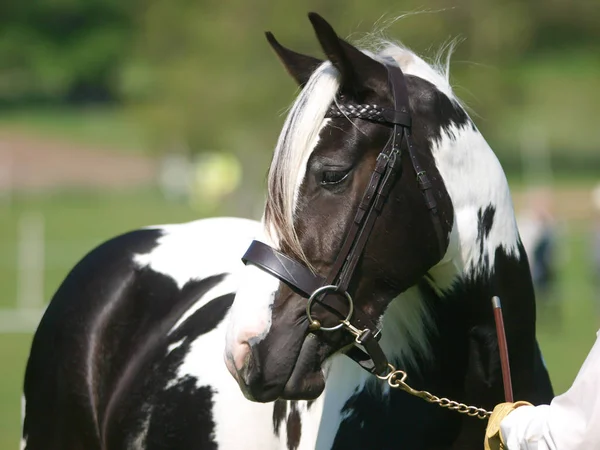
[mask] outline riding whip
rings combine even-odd
[[[494,296],[492,299],[497,336],[501,365],[505,398],[505,402],[514,402],[511,377],[507,344],[502,312],[501,302],[499,296]]]

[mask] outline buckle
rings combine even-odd
[[[418,184],[419,182],[420,189],[424,190],[427,189],[431,188],[432,186],[431,182],[428,177],[426,171],[421,171],[417,173],[416,177]]]

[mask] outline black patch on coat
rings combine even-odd
[[[456,437],[460,418],[455,416],[450,412],[425,402],[402,391],[394,390],[387,396],[382,398],[380,392],[375,394],[364,389],[350,398],[344,406],[342,412],[346,417],[339,426],[332,449],[337,450],[359,450],[406,449],[410,450],[431,449],[448,449]]]
[[[274,402],[273,415],[273,428],[275,436],[279,436],[279,429],[281,424],[285,418],[285,415],[287,411],[287,401],[279,399]]]
[[[479,209],[477,214],[478,220],[478,228],[477,241],[479,245],[480,250],[480,254],[482,258],[481,264],[487,267],[489,263],[489,259],[487,255],[488,254],[484,254],[484,247],[485,241],[488,237],[490,232],[493,225],[495,213],[495,207],[490,204],[484,209]]]
[[[451,126],[461,127],[469,123],[473,129],[475,126],[462,107],[442,92],[432,83],[416,76],[406,74],[405,77],[409,93],[409,101],[411,113],[413,117],[413,128],[416,128],[414,135],[420,134],[431,143],[439,142],[444,131],[448,132]]]
[[[288,450],[295,450],[298,448],[300,441],[302,428],[301,419],[297,405],[297,401],[290,401],[290,413],[288,414],[286,427],[287,431],[287,446]]]
[[[478,240],[482,240],[488,237],[490,232],[493,225],[494,218],[495,214],[495,207],[490,204],[483,210],[479,208],[478,215]]]
[[[109,428],[113,413],[124,397],[128,397],[132,385],[140,382],[139,378],[148,376],[147,370],[154,360],[165,358],[167,345],[182,338],[176,331],[168,337],[169,332],[183,314],[211,289],[224,279],[224,275],[217,275],[201,280],[188,282],[180,290],[170,277],[155,272],[147,268],[142,268],[139,272],[119,306],[113,313],[113,317],[102,336],[103,351],[97,358],[106,364],[98,367],[99,376],[106,384],[103,388],[110,394],[101,413],[106,419],[105,429]],[[222,320],[221,313],[215,318],[206,312],[215,307],[210,301],[205,307],[197,311],[205,320],[196,321],[197,329],[191,335],[197,336],[213,329]],[[198,315],[193,314],[181,327]],[[225,304],[222,308],[228,308],[231,304]]]
[[[23,434],[28,436],[28,449],[63,450],[75,448],[97,449],[101,447],[101,432],[95,418],[98,412],[93,410],[84,368],[89,344],[89,333],[100,311],[133,279],[135,268],[131,258],[135,254],[144,254],[152,251],[162,234],[161,230],[146,229],[130,232],[107,241],[90,252],[74,267],[61,284],[47,308],[34,336],[25,375],[24,390],[27,400]],[[98,395],[100,403],[105,397],[106,391],[99,389]]]
[[[157,394],[154,400],[156,406],[152,409],[148,431],[145,441],[145,450],[189,450],[193,449],[214,450],[218,447],[213,439],[215,424],[212,415],[212,397],[213,393],[210,387],[196,387],[196,378],[188,377],[166,390]]]
[[[161,342],[154,347],[152,352],[129,381],[120,398],[115,404],[110,429],[111,433],[110,442],[130,442],[143,432],[145,424],[149,420],[153,427],[153,433],[148,432],[145,442],[147,450],[161,449],[216,448],[214,441],[214,421],[212,415],[212,388],[208,386],[196,386],[196,378],[188,377],[165,390],[165,385],[176,378],[178,369],[189,352],[193,342],[218,326],[225,317],[234,299],[234,293],[215,298],[200,308],[188,318],[168,337],[165,333]],[[192,283],[204,286],[206,292],[211,289],[215,280],[222,277],[212,277],[201,281]],[[168,346],[182,340],[181,344],[167,354]],[[189,447],[189,442],[203,442],[205,446]],[[125,422],[129,423],[122,432],[120,427]]]

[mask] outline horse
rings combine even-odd
[[[285,122],[270,167],[264,220],[213,218],[182,224],[148,227],[114,237],[91,251],[71,270],[54,295],[34,335],[24,380],[22,450],[196,449],[480,449],[484,423],[392,388],[396,379],[380,371],[383,362],[405,370],[412,387],[487,409],[504,400],[499,358],[490,299],[495,294],[502,298],[515,397],[537,403],[549,403],[553,392],[535,336],[534,294],[526,254],[519,237],[507,182],[499,162],[451,90],[447,76],[404,47],[389,42],[378,52],[361,51],[338,37],[330,24],[313,12],[309,17],[328,60],[323,61],[285,49],[269,32],[267,38],[284,65],[302,89]],[[353,263],[337,286],[308,293],[299,280],[326,280],[340,253]],[[363,194],[384,159],[385,166],[368,202]],[[352,226],[364,204],[370,229]],[[355,250],[343,251],[345,234],[356,228],[358,240],[348,240]],[[299,272],[283,273],[268,256]],[[398,97],[392,88],[406,91]]]

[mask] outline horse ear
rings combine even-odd
[[[314,71],[323,61],[313,57],[295,52],[281,45],[275,38],[271,32],[266,32],[265,34],[268,41],[271,46],[288,72],[302,88],[305,85]]]
[[[327,57],[339,71],[342,79],[342,91],[359,96],[366,91],[376,91],[387,86],[387,71],[384,65],[373,59],[345,41],[339,38],[330,24],[317,13],[312,12],[308,15],[320,43]]]

